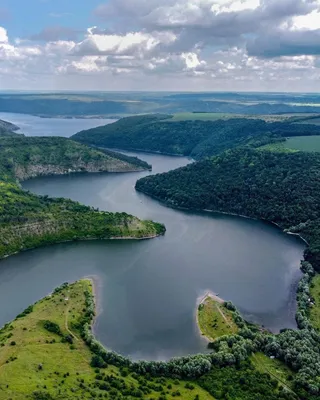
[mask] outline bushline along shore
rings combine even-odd
[[[185,207],[178,206],[170,203],[156,196],[146,193],[143,191],[135,189],[154,199],[168,207],[178,210],[192,212],[203,212],[237,217],[248,219],[254,221],[259,221],[274,225],[284,233],[290,235],[295,236],[299,238],[308,246],[310,246],[308,242],[301,234],[292,232],[282,228],[278,223],[262,218],[257,218],[235,213],[206,209],[193,209]]]

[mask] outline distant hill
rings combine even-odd
[[[277,140],[281,140],[285,137],[290,136],[320,135],[320,126],[308,124],[297,124],[290,121],[278,122],[267,122],[261,119],[244,118],[222,119],[213,121],[203,120],[174,120],[171,115],[157,114],[124,118],[112,124],[91,129],[77,133],[71,138],[83,143],[99,146],[173,154],[193,157],[199,159],[218,154],[225,150],[239,146],[259,147]]]
[[[54,116],[71,117],[101,116],[102,117],[135,115],[149,113],[161,113],[204,112],[245,114],[249,115],[291,113],[320,113],[319,101],[319,94],[301,94],[287,93],[283,94],[261,93],[192,93],[148,92],[94,92],[60,93],[0,93],[0,111],[4,112],[21,113],[50,117]]]

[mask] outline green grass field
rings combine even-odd
[[[281,152],[290,153],[299,151],[310,152],[320,152],[320,136],[298,136],[296,137],[291,137],[287,139],[287,140],[283,142],[270,144],[260,147],[259,150],[262,150],[276,152]]]
[[[196,120],[207,121],[214,121],[222,119],[225,120],[237,118],[256,119],[261,119],[267,122],[280,122],[288,120],[292,118],[292,115],[250,115],[227,113],[215,113],[205,112],[201,113],[201,112],[197,113],[189,112],[180,112],[182,113],[177,113],[173,115],[173,117],[169,119],[163,121],[171,121],[173,122],[190,120],[192,121]]]
[[[234,334],[238,332],[238,328],[233,320],[232,316],[232,312],[226,309],[221,302],[215,300],[208,295],[205,300],[199,305],[198,310],[198,323],[201,333],[207,338],[212,341],[222,336],[230,334]]]
[[[228,120],[226,119],[235,118],[241,118],[241,115],[232,114],[220,113],[201,113],[183,112],[185,113],[180,113],[174,114],[172,118],[164,121],[169,121],[173,122],[191,120],[191,121],[195,120],[208,121],[215,121],[221,119]]]
[[[286,142],[281,142],[268,144],[260,147],[257,149],[263,151],[268,151],[280,153],[294,153],[300,150],[291,149],[287,147],[287,142],[285,141]]]
[[[92,354],[80,336],[80,332],[75,326],[85,311],[85,291],[92,291],[92,283],[88,280],[82,280],[71,285],[67,288],[36,303],[30,313],[6,325],[0,332],[0,400],[78,400],[98,398],[127,399],[134,397],[123,396],[116,385],[120,385],[122,390],[140,390],[141,385],[140,377],[110,365],[105,369],[96,370],[90,366]],[[181,399],[192,400],[198,395],[200,400],[209,400],[214,398],[192,381],[193,389],[184,387],[188,381],[179,381],[162,378],[151,378],[147,380],[143,377],[144,383],[150,390],[149,395],[141,394],[143,399],[158,399],[163,391],[168,400],[176,398],[175,393],[180,391]],[[44,328],[47,320],[59,327],[60,333],[53,333]],[[100,383],[112,380],[109,389],[101,389]],[[149,388],[153,386],[161,386],[161,391]],[[69,342],[64,339],[69,334]]]
[[[262,353],[256,353],[251,356],[251,360],[253,364],[258,371],[262,373],[267,373],[277,380],[282,385],[292,389],[292,385],[291,383],[294,372],[289,369],[285,364],[280,361],[276,359],[271,359],[267,356]]]
[[[317,274],[313,279],[310,287],[310,291],[312,296],[315,301],[315,306],[312,307],[310,313],[310,320],[315,329],[319,332],[320,330],[320,306],[319,308],[320,302],[320,274]]]

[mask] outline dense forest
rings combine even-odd
[[[15,137],[4,137],[0,139],[0,258],[18,251],[46,244],[69,240],[96,238],[127,237],[141,238],[154,236],[165,232],[163,225],[147,221],[142,221],[124,213],[114,213],[102,212],[66,199],[51,199],[46,196],[37,196],[22,190],[18,181],[41,175],[56,174],[64,174],[72,172],[98,172],[105,171],[118,172],[142,170],[151,168],[148,164],[138,159],[121,155],[117,153],[91,148],[64,138],[50,137],[40,138],[36,137],[28,138],[19,135]]]
[[[227,120],[207,121],[199,120],[171,121],[172,116],[159,114],[124,118],[112,124],[80,132],[73,136],[73,139],[83,143],[114,148],[130,149],[188,156],[198,159],[209,157],[218,154],[222,151],[240,146],[259,147],[266,144],[281,140],[289,136],[320,135],[320,126],[301,123],[297,124],[290,122],[267,122],[261,119],[236,118]]]
[[[171,206],[192,209],[205,209],[243,215],[275,222],[282,227],[304,235],[311,245],[307,253],[314,253],[320,243],[319,234],[320,208],[319,210],[320,190],[319,170],[320,166],[320,154],[299,152],[295,153],[278,153],[239,148],[227,151],[211,159],[198,162],[168,173],[144,178],[137,182],[136,189],[164,201]],[[313,265],[320,270],[320,262]]]

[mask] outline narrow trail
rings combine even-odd
[[[68,301],[67,305],[68,304],[66,308],[65,319],[65,328],[70,335],[75,339],[78,341],[79,341],[79,338],[69,329],[68,324],[68,317],[70,308],[69,301],[69,300],[66,301]],[[69,291],[68,294],[69,295]],[[69,298],[68,296],[68,300]]]
[[[230,324],[225,315],[219,306],[216,304],[216,307],[223,318],[227,324],[227,325],[231,325]]]

